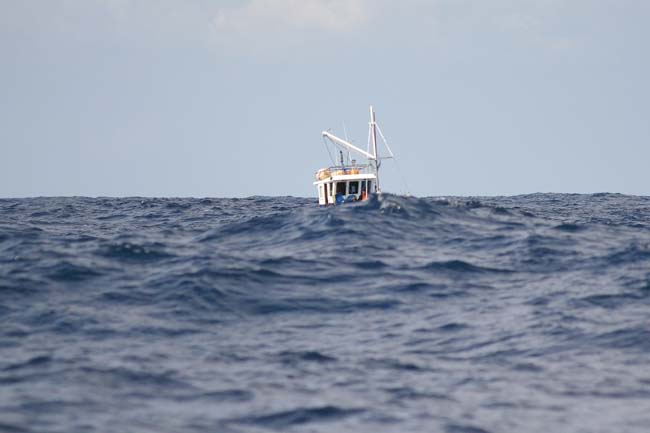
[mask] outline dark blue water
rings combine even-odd
[[[287,197],[235,199],[48,198],[0,200],[0,432],[442,432],[453,433],[512,432],[646,432],[650,430],[650,198],[618,195],[535,195],[513,197],[441,200],[390,196],[337,208],[319,209],[314,200]]]

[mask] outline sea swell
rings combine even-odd
[[[646,372],[650,344],[650,198],[608,194],[584,195],[548,194],[483,198],[421,198],[384,195],[341,207],[319,208],[313,199],[286,197],[253,197],[240,199],[108,198],[0,199],[0,430],[25,432],[122,431],[446,431],[450,432],[643,431],[650,422],[650,375]]]

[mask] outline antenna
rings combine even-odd
[[[346,127],[345,122],[341,122],[343,123],[343,128],[345,139],[345,141],[349,142],[351,140],[349,140]],[[348,163],[350,163],[351,157],[350,150],[348,149],[347,153],[347,157]]]

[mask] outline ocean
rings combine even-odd
[[[441,432],[445,433],[552,432],[650,432],[650,198],[610,194],[535,194],[511,197],[421,198],[386,195],[340,207],[318,208],[316,198],[256,197],[239,199],[113,198],[37,198],[0,200],[0,432]]]

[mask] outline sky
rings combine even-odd
[[[584,193],[603,192],[650,195],[650,55],[650,2],[643,0],[131,0],[0,0],[0,197],[53,196],[148,196],[237,197],[257,195],[315,196],[314,171],[331,163],[320,134],[326,128],[342,137],[344,124],[351,141],[366,148],[369,104],[374,106],[378,122],[397,158],[382,165],[383,191],[428,196],[461,195],[509,195],[542,192]]]

